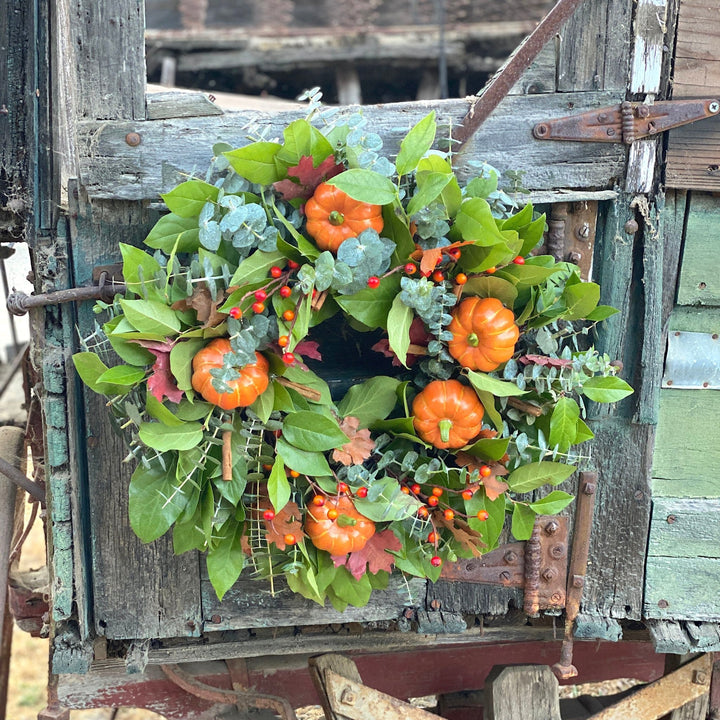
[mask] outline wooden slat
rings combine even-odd
[[[690,558],[698,556],[717,559],[720,557],[720,499],[696,499],[667,497],[654,499],[648,550],[648,557],[659,556],[681,558]]]
[[[154,199],[191,175],[203,175],[209,163],[212,145],[220,138],[235,146],[247,144],[246,125],[251,121],[271,128],[268,137],[280,137],[285,124],[304,113],[228,113],[219,117],[183,118],[160,121],[81,123],[81,180],[91,198],[110,198],[132,200]],[[530,131],[537,122],[562,112],[580,112],[614,102],[614,95],[605,93],[579,93],[573,96],[572,109],[568,109],[566,96],[550,94],[506,98],[467,145],[458,164],[458,173],[461,177],[473,172],[467,161],[486,160],[502,169],[520,168],[526,171],[523,184],[530,190],[565,188],[607,187],[624,173],[625,150],[621,145],[560,142],[547,143],[534,140]],[[468,111],[467,99],[416,103],[404,103],[365,107],[364,112],[375,132],[381,134],[385,141],[384,153],[390,156],[397,152],[400,140],[413,125],[431,110],[437,110],[441,138],[449,125],[456,127]],[[129,146],[125,139],[129,132],[139,132],[142,142],[136,147]]]
[[[600,2],[589,0],[581,5],[561,32],[558,60],[558,90],[562,92],[597,90],[615,91],[616,101],[623,99],[627,85],[631,35],[632,0],[604,0]]]

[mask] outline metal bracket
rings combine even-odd
[[[668,335],[667,350],[664,373],[662,381],[662,387],[680,389],[720,389],[720,339],[717,333],[707,333],[676,331],[670,331]]]
[[[523,588],[526,596],[525,611],[532,616],[542,609],[559,609],[565,607],[565,590],[567,578],[567,552],[568,518],[556,516],[537,516],[532,538],[526,542],[509,543],[477,559],[467,559],[445,564],[440,577],[445,580]],[[529,598],[533,598],[531,606],[527,602]]]
[[[668,130],[716,115],[720,112],[720,99],[705,99],[662,101],[651,104],[626,101],[618,105],[602,108],[576,115],[544,121],[535,125],[532,132],[534,137],[539,140],[555,140],[585,142],[605,142],[630,144],[639,139],[650,137]]]
[[[579,266],[582,280],[589,280],[591,275],[594,243],[596,231],[598,202],[594,201],[579,201],[574,203],[561,202],[552,204],[548,221],[548,230],[545,237],[545,243],[543,252],[553,256],[558,262],[567,261]]]

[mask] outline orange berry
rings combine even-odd
[[[481,477],[487,477],[492,476],[493,472],[491,467],[487,465],[482,465],[479,470],[479,473]]]
[[[493,274],[496,272],[497,268],[494,266],[484,271],[488,274]]]
[[[434,507],[438,505],[439,501],[438,497],[433,495],[428,498],[427,503],[429,506]]]
[[[524,257],[520,256],[518,256],[514,258],[512,262],[515,264],[520,265],[524,265],[525,261]]]
[[[464,500],[469,500],[473,497],[473,493],[474,494],[472,490],[467,489],[462,492],[462,496]]]
[[[468,279],[467,275],[464,273],[458,273],[455,277],[455,283],[459,285],[463,285],[467,283]]]
[[[270,268],[270,276],[276,279],[279,278],[282,274],[282,270],[279,266],[274,266]]]
[[[291,477],[295,478],[299,477],[300,473],[294,470],[290,470],[289,474],[290,474]]]
[[[256,314],[260,314],[264,312],[265,308],[265,307],[264,303],[260,302],[256,302],[252,304],[252,309]]]
[[[438,283],[444,281],[445,277],[443,272],[439,270],[436,270],[432,275],[433,280]]]
[[[292,293],[292,289],[289,286],[285,285],[280,288],[279,292],[282,298],[289,298]]]
[[[411,489],[404,485],[402,486],[401,487],[401,491],[404,493],[409,495],[411,491],[409,490]]]
[[[324,505],[326,501],[324,496],[320,495],[315,495],[312,500],[312,502],[315,506],[320,507]]]
[[[427,541],[430,543],[436,543],[438,539],[438,537],[437,533],[433,531],[428,534]]]
[[[240,319],[242,316],[242,311],[239,307],[235,306],[237,307],[232,307],[229,311],[229,315],[234,319]]]
[[[359,498],[366,498],[368,494],[368,488],[366,487],[359,487],[355,494]]]
[[[297,540],[294,534],[286,534],[284,537],[284,541],[286,545],[292,545],[296,544]]]
[[[415,483],[416,484],[411,485],[410,490],[415,494],[419,494],[421,491],[421,487],[419,484]]]
[[[286,347],[289,343],[289,336],[287,335],[283,335],[279,337],[278,341],[278,345],[281,347]]]
[[[419,507],[417,511],[418,516],[422,518],[427,518],[429,514],[428,508],[423,505],[423,506]]]
[[[295,312],[292,310],[285,310],[282,315],[283,319],[289,322],[293,321],[295,318]]]
[[[439,487],[434,487],[432,490],[432,495],[437,497],[441,497],[443,493],[443,489]]]
[[[477,512],[477,519],[481,521],[486,521],[489,517],[489,513],[485,510],[481,510]]]
[[[416,273],[417,271],[417,266],[412,263],[408,263],[404,266],[404,270],[406,274],[411,275]]]
[[[331,520],[335,520],[338,516],[338,511],[335,509],[331,509],[327,511],[327,517]]]
[[[448,508],[444,512],[444,516],[446,520],[450,520],[454,519],[455,515],[454,511],[453,510]]]

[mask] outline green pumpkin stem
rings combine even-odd
[[[478,347],[479,343],[479,339],[476,333],[472,333],[467,336],[467,343],[472,347]]]
[[[334,226],[339,226],[343,224],[344,220],[344,215],[340,212],[336,210],[332,210],[328,217],[329,223]]]
[[[445,418],[438,422],[438,426],[440,431],[440,435],[442,442],[446,443],[449,442],[449,435],[453,425],[452,420]]]
[[[336,520],[337,524],[341,527],[354,527],[357,523],[357,519],[349,516],[343,513],[338,515]]]

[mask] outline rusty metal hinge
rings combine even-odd
[[[529,615],[535,615],[540,610],[555,610],[565,607],[566,594],[568,518],[555,516],[537,516],[531,539],[526,542],[509,543],[476,559],[467,559],[445,565],[441,577],[445,580],[523,588],[525,595],[524,611]]]
[[[536,124],[533,129],[533,136],[539,140],[554,140],[588,142],[610,142],[630,144],[639,139],[650,137],[667,130],[714,116],[720,112],[720,100],[713,98],[685,100],[661,101],[652,104],[626,101],[618,105],[602,108],[576,115],[548,120]]]

